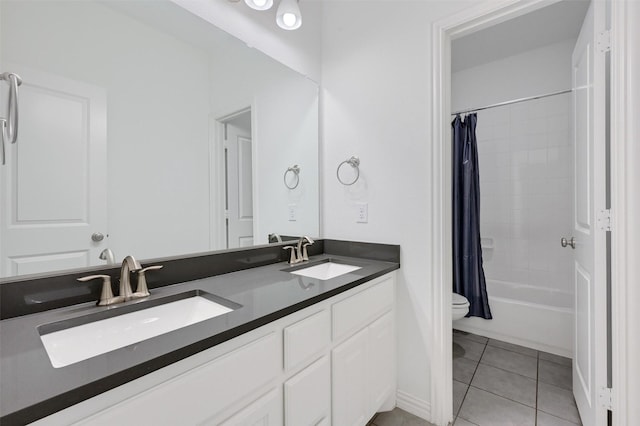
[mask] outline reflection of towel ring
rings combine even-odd
[[[358,157],[352,155],[352,157],[340,163],[337,169],[337,180],[344,185],[349,186],[355,184],[359,178],[359,169],[360,161]],[[348,183],[343,181],[340,176],[340,169],[344,164],[348,164],[355,169],[356,173],[356,177],[352,182]]]
[[[300,168],[297,164],[290,167],[285,171],[284,176],[284,183],[287,188],[292,190],[298,187],[300,179],[299,172],[300,174]],[[287,174],[291,172],[293,172],[296,178],[295,185],[291,186],[287,183]]]

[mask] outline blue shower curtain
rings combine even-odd
[[[452,150],[453,168],[452,185],[453,219],[453,291],[466,297],[470,303],[469,312],[466,317],[475,316],[487,319],[492,318],[487,295],[480,240],[480,199],[479,176],[476,134],[477,114],[468,114],[463,120],[458,114],[452,122]]]

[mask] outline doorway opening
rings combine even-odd
[[[604,3],[598,2],[582,24],[588,2],[543,2],[533,1],[492,10],[486,6],[436,24],[434,28],[434,64],[441,64],[434,77],[443,86],[434,101],[434,139],[440,143],[434,149],[434,167],[438,184],[434,205],[442,206],[436,217],[434,228],[444,229],[436,236],[434,252],[440,252],[433,281],[444,283],[439,296],[443,313],[441,363],[431,371],[447,371],[453,356],[451,333],[451,192],[451,152],[450,113],[460,110],[477,110],[481,205],[481,237],[488,289],[494,320],[463,319],[454,323],[454,328],[495,339],[496,345],[486,344],[477,356],[481,366],[484,352],[489,352],[482,373],[501,366],[490,365],[490,357],[501,351],[512,352],[518,359],[528,348],[537,369],[539,352],[574,357],[572,387],[585,424],[606,424],[606,412],[596,401],[600,387],[606,387],[606,354],[591,345],[596,340],[606,345],[606,329],[593,327],[597,317],[605,323],[606,302],[594,302],[603,290],[593,284],[604,274],[604,233],[597,232],[595,218],[597,209],[603,209],[605,150],[604,124],[607,111],[594,109],[591,103],[596,98],[604,103],[604,55],[594,48],[597,34],[604,29]],[[432,420],[442,424],[457,418],[473,421],[459,399],[448,400],[450,375],[445,373],[432,379],[432,394],[444,391],[448,394],[440,398],[432,395]],[[555,34],[549,23],[558,19],[564,12],[567,18],[553,39],[535,36],[523,42],[516,33],[542,28],[545,37]],[[471,387],[476,395],[488,385],[475,379],[471,376],[460,380],[465,396]],[[571,242],[572,233],[580,243],[575,250],[560,247],[560,236]],[[537,412],[554,415],[519,400],[532,416],[535,425]],[[575,88],[572,92],[521,102],[510,102]],[[551,12],[555,19],[541,19],[536,26],[525,22]],[[572,35],[567,20],[578,18],[578,26]],[[539,396],[539,384],[533,384],[534,403]],[[585,6],[582,13],[567,10]],[[477,47],[486,35],[485,48]],[[533,41],[543,45],[523,47]],[[451,69],[446,63],[451,53]],[[548,310],[534,313],[541,306]],[[506,39],[508,43],[501,45],[497,41]],[[458,56],[457,48],[466,53]],[[573,149],[576,140],[582,144]],[[588,130],[581,133],[581,124]],[[594,161],[594,152],[601,161]],[[477,345],[469,344],[470,352]]]
[[[217,136],[216,150],[218,159],[218,169],[222,179],[218,180],[221,190],[216,192],[223,195],[217,204],[217,226],[212,226],[212,229],[217,229],[218,248],[234,248],[249,247],[253,245],[254,220],[253,207],[253,158],[252,135],[252,117],[251,108],[246,108],[216,120]]]

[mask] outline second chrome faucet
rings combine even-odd
[[[298,240],[297,246],[286,246],[282,248],[291,250],[289,264],[296,264],[304,261],[308,261],[309,259],[307,250],[307,246],[314,244],[314,240],[307,236],[304,236]]]

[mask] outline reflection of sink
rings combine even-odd
[[[290,270],[289,272],[293,274],[323,280],[328,280],[362,268],[362,267],[328,261],[326,262],[300,269]]]
[[[56,368],[62,367],[154,337],[230,312],[241,305],[199,290],[195,290],[163,298],[149,300],[119,307],[72,319],[43,325],[37,328],[52,364]]]

